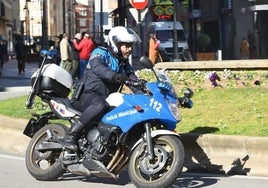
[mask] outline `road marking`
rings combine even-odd
[[[22,157],[14,156],[10,155],[0,154],[0,158],[5,158],[9,159],[20,160],[24,161],[25,159]]]

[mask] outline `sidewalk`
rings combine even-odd
[[[26,63],[25,68],[25,73],[19,74],[18,71],[17,65],[17,61],[13,59],[12,59],[5,63],[4,65],[2,71],[1,69],[0,82],[0,100],[2,100],[22,95],[27,95],[29,92],[31,88],[31,76],[38,68],[38,62],[34,62]]]
[[[25,68],[25,73],[18,74],[17,61],[13,59],[5,63],[1,71],[0,80],[0,101],[7,99],[24,95],[26,96],[31,90],[31,76],[38,68],[38,62],[34,62],[26,63]],[[0,150],[9,152],[13,152],[20,155],[25,155],[26,148],[30,139],[22,134],[23,130],[26,125],[28,120],[20,119],[13,118],[4,116],[0,114],[1,121],[0,122],[0,128],[1,132],[0,137]]]

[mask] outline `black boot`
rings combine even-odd
[[[76,144],[77,138],[81,130],[82,130],[84,126],[80,121],[76,121],[78,122],[74,122],[71,126],[70,128],[66,133],[66,134],[64,138],[64,145],[65,149],[72,151],[77,151],[77,142]]]

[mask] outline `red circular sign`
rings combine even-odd
[[[141,10],[139,9],[144,9],[148,4],[148,0],[129,0],[130,4],[135,8]]]

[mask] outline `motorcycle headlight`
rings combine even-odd
[[[176,103],[168,102],[168,107],[170,111],[174,117],[177,121],[181,121],[182,117],[181,116],[181,112],[180,114],[179,107],[177,106],[180,106]]]

